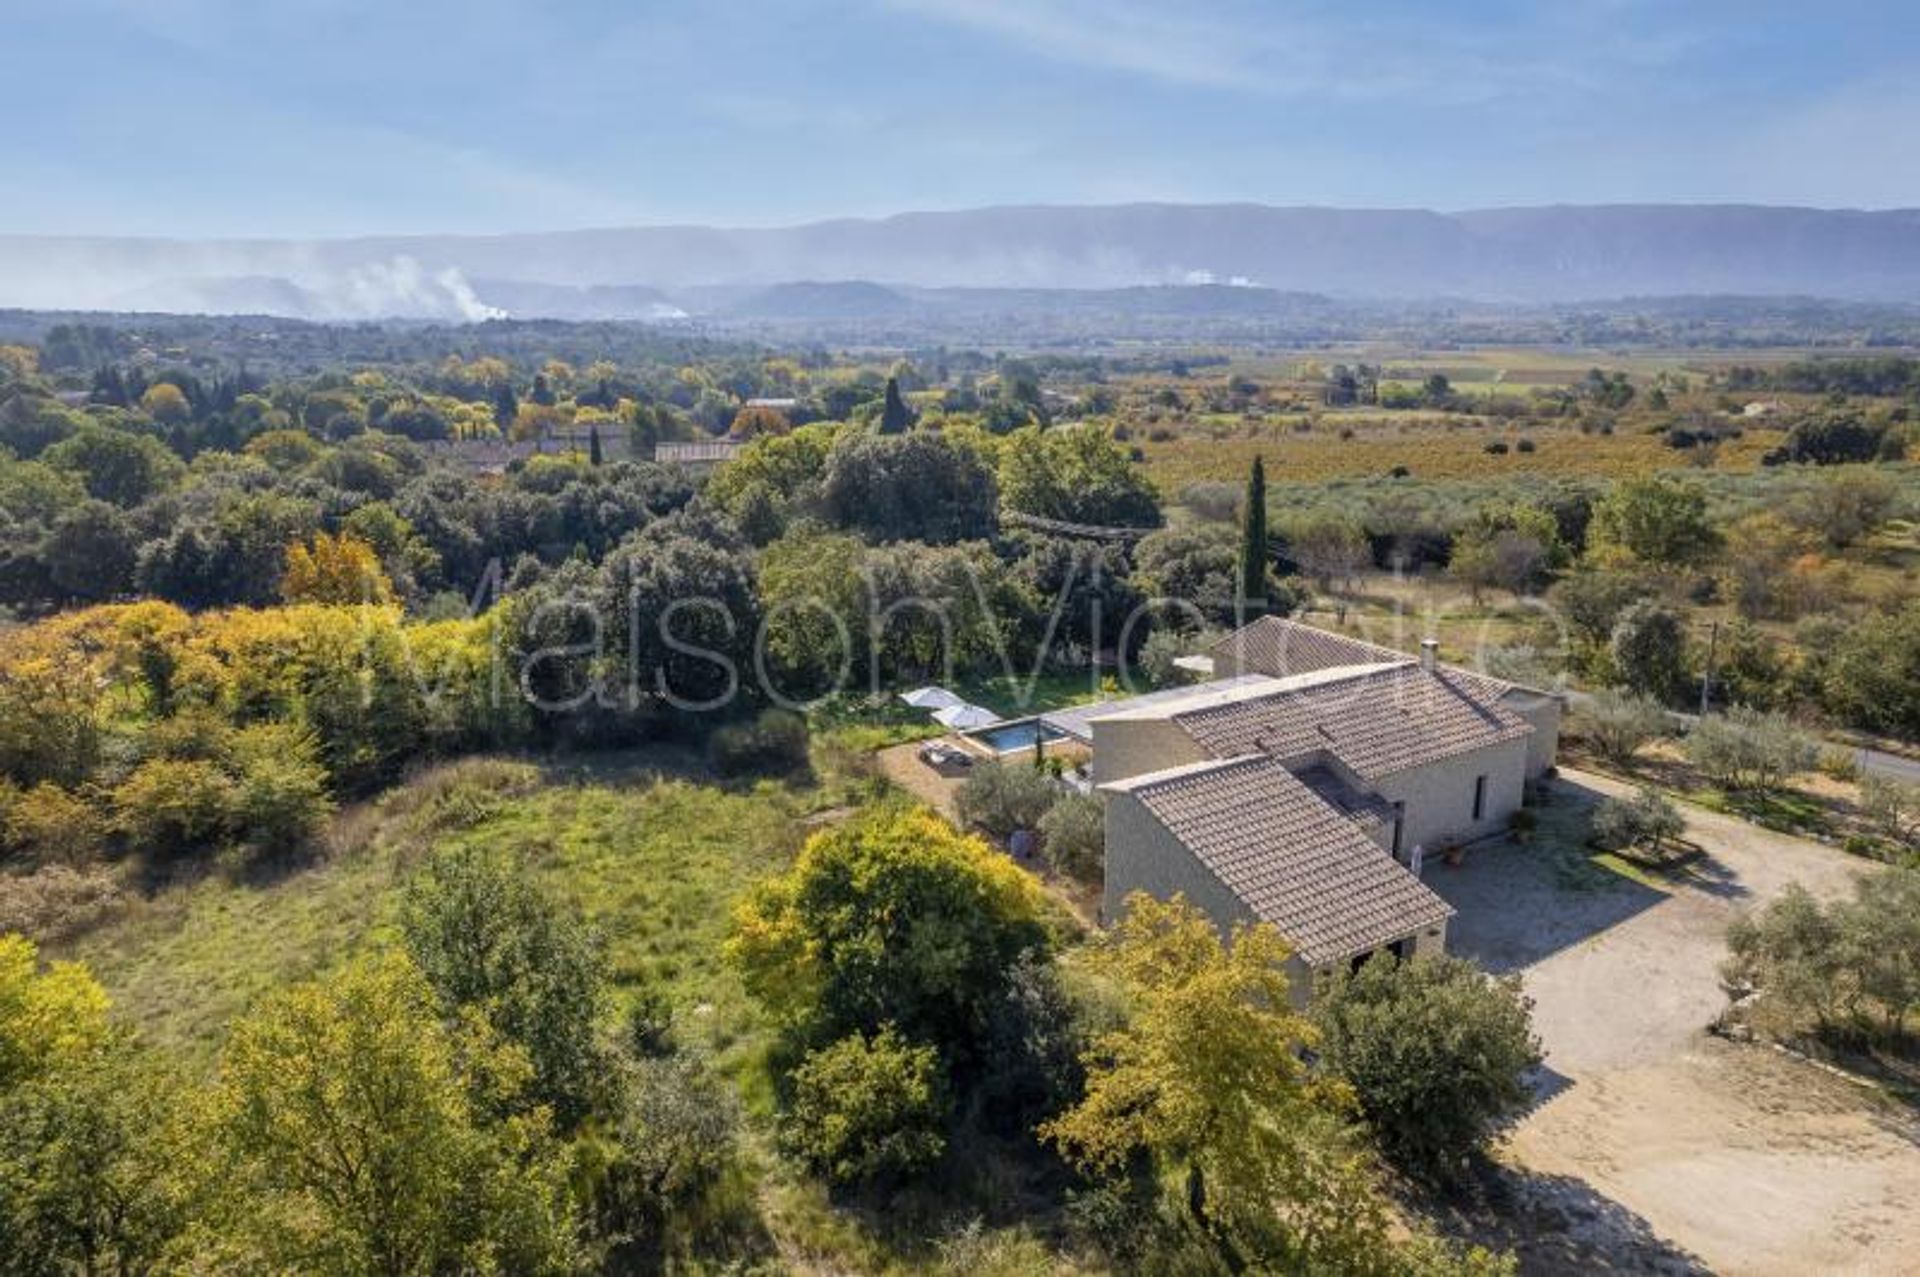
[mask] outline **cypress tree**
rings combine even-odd
[[[1256,456],[1253,461],[1244,500],[1239,571],[1238,620],[1243,624],[1265,613],[1267,598],[1268,543],[1265,477],[1262,457]]]
[[[902,397],[896,378],[889,377],[885,386],[885,395],[879,430],[883,434],[902,434],[911,426],[912,417]]]
[[[590,427],[589,444],[589,460],[592,467],[600,467],[603,463],[603,455],[601,439],[596,424]]]

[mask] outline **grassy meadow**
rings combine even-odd
[[[137,900],[82,934],[50,947],[53,955],[84,960],[94,969],[125,1016],[155,1043],[209,1062],[231,1020],[267,990],[329,970],[359,950],[394,937],[399,899],[411,869],[436,848],[472,844],[507,852],[558,896],[576,902],[605,940],[616,995],[654,982],[671,991],[679,1019],[694,1036],[726,1057],[752,1033],[753,1010],[718,955],[734,901],[750,884],[784,867],[807,831],[806,820],[841,797],[832,787],[813,783],[729,789],[637,764],[570,775],[497,759],[476,759],[435,768],[337,818],[329,849],[317,862],[269,876],[218,867]]]

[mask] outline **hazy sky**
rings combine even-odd
[[[698,5],[629,0],[0,0],[0,231],[289,235],[537,229],[685,221],[748,225],[998,203],[1234,200],[1451,209],[1513,203],[1729,200],[1867,207],[1920,206],[1920,29],[1911,0],[1599,0],[1256,3],[1251,0],[713,0]]]

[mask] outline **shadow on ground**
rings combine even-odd
[[[1462,1198],[1426,1211],[1438,1229],[1452,1238],[1514,1253],[1523,1277],[1562,1277],[1566,1274],[1658,1274],[1667,1277],[1703,1277],[1712,1271],[1697,1256],[1659,1237],[1646,1219],[1573,1176],[1539,1174],[1508,1167],[1490,1167]]]
[[[1449,950],[1471,958],[1496,975],[1517,972],[1615,927],[1666,899],[1670,893],[1623,874],[1591,870],[1582,875],[1592,884],[1571,889],[1566,883],[1565,864],[1570,858],[1585,863],[1593,854],[1585,844],[1586,813],[1604,795],[1564,776],[1553,783],[1549,802],[1541,808],[1539,833],[1528,843],[1491,842],[1474,846],[1458,866],[1439,863],[1425,873],[1424,881],[1458,911],[1446,936]],[[1709,877],[1726,875],[1709,857],[1694,864],[1694,871]]]

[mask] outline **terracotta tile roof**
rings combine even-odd
[[[1282,618],[1264,617],[1224,637],[1207,650],[1217,663],[1230,662],[1242,673],[1286,677],[1334,667],[1415,660],[1413,655],[1393,648]],[[1477,694],[1496,697],[1518,689],[1517,684],[1461,667],[1441,666]]]
[[[1263,617],[1235,631],[1207,649],[1217,662],[1232,661],[1239,672],[1285,677],[1333,667],[1370,664],[1411,659],[1405,652],[1281,618]]]
[[[1376,793],[1354,787],[1331,766],[1324,762],[1316,761],[1304,767],[1290,766],[1292,773],[1318,797],[1366,829],[1390,826],[1398,815],[1393,803]]]
[[[1359,829],[1352,818],[1329,805],[1273,758],[1258,755],[1155,772],[1108,788],[1131,793],[1260,920],[1273,924],[1309,964],[1319,966],[1379,947],[1443,922],[1454,911]]]
[[[1206,752],[1223,759],[1258,752],[1284,759],[1297,759],[1324,750],[1367,781],[1496,744],[1526,737],[1532,726],[1489,694],[1488,679],[1443,667],[1429,671],[1412,662],[1391,667],[1367,666],[1344,678],[1329,670],[1313,685],[1174,714],[1173,718]]]

